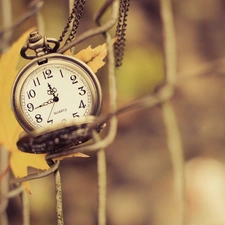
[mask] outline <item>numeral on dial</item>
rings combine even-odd
[[[45,79],[48,79],[53,77],[52,72],[50,69],[47,69],[47,70],[43,72],[43,75]]]
[[[72,84],[75,84],[79,82],[76,80],[77,78],[75,75],[71,75],[70,78],[70,79],[72,82]]]
[[[80,117],[78,114],[78,112],[76,112],[72,114],[74,118],[79,117]]]
[[[80,90],[79,95],[83,96],[84,95],[86,94],[86,90],[84,90],[84,86],[82,86],[78,88]]]
[[[82,99],[80,102],[79,108],[85,108],[86,107],[86,103],[85,105]]]
[[[37,123],[41,123],[43,120],[40,114],[36,114],[35,117]]]
[[[28,99],[33,98],[36,96],[36,92],[32,89],[27,92]]]
[[[28,103],[27,106],[29,112],[32,112],[34,109],[34,105],[32,103]]]
[[[53,123],[53,119],[49,120],[47,120],[47,123],[51,123],[52,124]]]
[[[64,76],[62,70],[60,68],[59,72],[60,70],[60,74],[63,79]]]
[[[35,86],[40,85],[40,82],[38,77],[34,78],[36,79],[33,79],[34,86],[37,87]]]

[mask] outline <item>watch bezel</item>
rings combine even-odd
[[[46,65],[54,65],[58,64],[64,66],[68,66],[73,69],[74,69],[84,77],[90,88],[92,95],[92,100],[93,104],[89,115],[98,116],[101,110],[102,102],[102,93],[101,86],[97,77],[92,71],[90,67],[85,63],[80,60],[68,55],[64,55],[56,53],[52,53],[35,59],[22,68],[19,72],[15,80],[13,85],[11,97],[11,101],[12,109],[17,120],[22,127],[25,131],[29,132],[39,129],[31,125],[30,121],[28,121],[26,116],[22,108],[20,98],[20,94],[24,83],[28,78],[31,74],[33,72],[38,69],[42,67],[46,67]]]

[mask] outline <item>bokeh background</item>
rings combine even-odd
[[[187,193],[187,211],[188,215],[187,224],[192,225],[225,225],[225,152],[225,120],[225,87],[224,66],[217,61],[224,58],[225,46],[225,29],[224,25],[225,15],[225,2],[221,0],[190,0],[186,1],[172,0],[173,6],[177,43],[178,65],[178,75],[180,79],[173,100],[183,143],[185,162]],[[108,168],[107,225],[177,225],[178,209],[173,187],[173,174],[170,155],[167,148],[166,135],[162,118],[161,107],[157,107],[135,111],[119,116],[119,129],[114,143],[107,148],[106,152]],[[162,82],[164,77],[163,60],[162,28],[159,10],[159,0],[131,0],[131,5],[128,20],[126,51],[122,67],[117,70],[118,88],[118,103],[119,107],[129,104],[133,100],[152,93],[155,87]],[[63,160],[60,166],[63,188],[63,201],[65,224],[82,225],[97,225],[97,177],[96,158],[95,154],[91,154],[89,158],[75,158]],[[45,225],[56,224],[54,188],[54,181],[52,176],[31,182],[32,192],[30,196],[31,218],[31,224],[38,225]],[[46,0],[41,10],[45,26],[45,32],[48,37],[58,38],[66,24],[68,13],[68,4],[66,0]],[[83,17],[78,32],[81,33],[95,26],[92,17],[104,1],[97,0],[93,1],[87,0]],[[8,211],[10,225],[21,224],[21,207],[19,197],[10,200]],[[98,73],[104,92],[104,103],[102,113],[107,113],[108,97],[107,74],[106,68],[102,68]],[[12,0],[13,14],[13,20],[26,11],[30,0]],[[15,40],[26,30],[36,24],[35,18],[31,18],[13,31]],[[88,40],[76,47],[76,52],[90,45],[95,46],[104,42],[103,37],[99,36]],[[181,78],[188,75],[195,75],[186,79]]]

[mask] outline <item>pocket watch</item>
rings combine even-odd
[[[14,83],[11,97],[12,109],[19,123],[27,133],[23,134],[18,139],[17,146],[20,150],[30,153],[48,153],[61,151],[66,149],[83,143],[92,138],[93,132],[100,132],[105,125],[104,121],[96,120],[101,108],[102,98],[102,93],[100,84],[96,76],[85,63],[73,57],[60,54],[71,48],[70,42],[74,39],[84,7],[85,1],[74,1],[74,6],[62,33],[58,40],[41,35],[36,31],[32,32],[27,43],[21,50],[20,55],[27,59],[33,59],[19,73]],[[130,0],[120,1],[119,17],[116,32],[117,39],[114,45],[116,67],[121,67],[125,42],[125,34],[127,22],[127,15]],[[63,47],[58,49],[70,27],[72,28]],[[28,55],[27,50],[35,51],[35,55]]]
[[[96,76],[85,63],[73,57],[57,53],[54,53],[59,46],[58,41],[54,39],[43,37],[35,31],[31,33],[28,42],[21,50],[21,56],[28,59],[34,59],[21,69],[13,85],[11,98],[12,108],[16,118],[25,131],[31,132],[40,128],[48,128],[53,125],[75,121],[82,117],[89,116],[96,116],[100,113],[102,98],[101,86]],[[27,50],[34,50],[36,55],[27,55]],[[56,45],[52,48],[50,47],[50,43]]]

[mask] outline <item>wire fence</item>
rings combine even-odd
[[[121,109],[117,111],[116,101],[117,97],[115,73],[115,66],[113,49],[110,43],[111,41],[109,30],[117,21],[119,8],[119,1],[107,1],[97,14],[95,20],[100,27],[86,32],[77,37],[67,48],[62,50],[62,52],[74,46],[78,43],[94,35],[103,34],[107,43],[108,53],[108,74],[109,86],[110,108],[110,113],[104,118],[98,119],[103,122],[110,120],[109,121],[109,129],[108,133],[104,139],[100,140],[98,136],[93,132],[95,143],[91,145],[78,146],[74,149],[69,149],[67,152],[50,154],[46,156],[46,160],[51,161],[52,158],[76,152],[81,152],[85,153],[91,151],[97,151],[98,173],[98,194],[99,198],[98,203],[98,224],[101,225],[106,224],[106,166],[104,150],[114,139],[117,131],[117,114],[124,112],[124,111],[139,108],[154,106],[161,103],[163,108],[164,121],[168,132],[168,138],[169,148],[172,156],[175,174],[175,181],[178,192],[178,196],[180,196],[180,200],[182,200],[184,195],[184,186],[182,150],[182,145],[180,141],[179,133],[176,122],[176,118],[171,104],[169,100],[172,95],[176,81],[175,34],[174,36],[173,17],[170,2],[166,0],[161,0],[161,13],[164,27],[165,37],[165,50],[166,74],[167,80],[166,85],[159,90],[154,96],[149,96],[130,105],[126,108]],[[53,173],[55,178],[56,196],[56,206],[58,222],[58,225],[64,224],[62,206],[62,195],[60,173],[58,169],[59,162],[53,164],[49,170],[36,174],[32,174],[22,178],[16,179],[12,182],[18,185],[17,192],[9,192],[6,197],[3,197],[7,203],[8,195],[14,196],[19,194],[21,191],[23,194],[23,206],[22,208],[24,225],[29,223],[29,206],[27,202],[26,194],[20,184],[25,181],[29,181],[33,179],[37,179],[49,175]],[[101,25],[100,20],[106,9],[112,3],[111,16],[109,21]],[[38,27],[43,27],[43,21],[38,10],[37,9],[36,15]],[[4,213],[4,223],[7,224],[6,214]],[[183,201],[180,201],[181,204],[181,208],[184,208]],[[2,210],[3,213],[7,205],[6,203]],[[182,224],[184,224],[184,216],[182,216]]]
[[[173,104],[171,100],[174,95],[176,88],[184,78],[178,79],[177,72],[176,39],[174,24],[172,5],[170,0],[160,0],[160,13],[164,35],[163,39],[164,49],[165,77],[165,82],[152,95],[146,96],[122,108],[117,109],[117,89],[116,85],[114,52],[111,43],[111,37],[109,30],[117,23],[120,1],[116,0],[112,1],[108,0],[97,13],[95,17],[95,21],[98,27],[87,31],[79,36],[66,47],[61,49],[61,53],[75,46],[79,43],[95,35],[103,35],[108,49],[107,64],[109,87],[109,96],[110,108],[108,113],[97,118],[96,123],[107,123],[109,128],[107,134],[102,138],[97,134],[95,130],[90,128],[94,142],[93,144],[87,144],[68,149],[67,151],[56,153],[51,153],[46,156],[46,160],[50,166],[49,170],[27,175],[29,176],[16,179],[11,179],[8,170],[8,161],[9,155],[8,151],[0,150],[1,191],[0,216],[0,224],[7,225],[8,221],[6,212],[9,199],[21,195],[22,197],[21,209],[23,217],[23,225],[30,225],[30,220],[29,203],[26,191],[22,183],[26,181],[42,178],[54,174],[55,184],[57,225],[64,225],[62,195],[62,186],[59,167],[60,161],[53,162],[52,159],[74,153],[80,152],[85,153],[96,152],[97,158],[98,190],[98,225],[106,225],[106,183],[107,177],[106,168],[107,164],[105,154],[105,150],[114,140],[117,133],[117,117],[131,111],[154,107],[160,105],[162,110],[163,120],[167,136],[167,146],[172,161],[174,180],[174,190],[176,191],[178,208],[181,210],[177,216],[179,220],[177,224],[187,224],[186,205],[186,192],[184,163],[183,148],[176,115]],[[3,29],[1,29],[2,41],[1,47],[6,46],[13,29],[21,24],[32,16],[35,16],[39,30],[44,30],[44,21],[40,11],[43,1],[34,1],[32,8],[23,15],[13,24],[10,11],[10,1],[2,0],[2,12],[5,12]],[[110,19],[102,24],[101,20],[110,5]],[[208,64],[206,68],[202,68],[200,75],[214,67],[215,61],[212,65]],[[14,189],[9,191],[9,183],[14,185]],[[192,75],[187,75],[186,79],[193,78]],[[198,76],[198,73],[194,73],[194,76]]]

